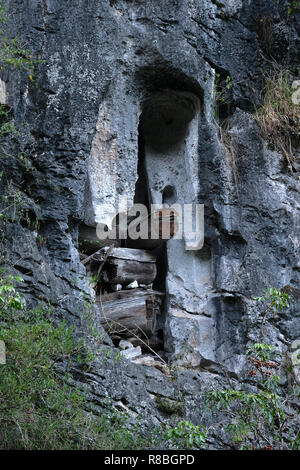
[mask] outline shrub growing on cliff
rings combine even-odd
[[[293,140],[297,141],[300,136],[300,120],[299,105],[293,103],[292,96],[294,91],[291,84],[288,71],[280,69],[275,72],[266,78],[264,103],[260,109],[256,112],[256,119],[260,127],[263,137],[269,144],[274,149],[283,153],[290,167],[295,159],[293,149]]]
[[[15,286],[14,288],[13,281],[15,280],[19,282],[23,282],[22,278],[18,276],[14,277],[15,276],[9,276],[4,279],[0,279],[0,315],[8,309],[21,310],[25,305],[25,301],[22,295],[16,291]]]
[[[6,37],[2,28],[0,26],[0,62],[1,70],[6,68],[11,67],[15,69],[25,70],[28,74],[31,81],[32,79],[32,73],[33,75],[35,64],[38,62],[33,58],[32,51],[25,49],[21,41],[17,38],[10,38]],[[3,6],[0,0],[0,24],[6,23],[7,19],[6,10]]]
[[[276,288],[268,288],[264,296],[258,297],[252,299],[261,304],[262,308],[257,310],[258,316],[257,323],[260,324],[260,331],[263,339],[264,334],[263,330],[265,322],[268,320],[276,318],[279,313],[290,306],[291,296],[294,295],[293,291],[297,289],[293,289],[289,286],[284,286],[286,287],[282,289]],[[284,289],[290,288],[291,295]]]
[[[187,450],[194,449],[204,449],[206,442],[206,430],[204,426],[200,427],[200,426],[194,424],[187,420],[179,421],[175,427],[169,427],[165,433],[163,437],[170,443],[172,449],[183,449]]]
[[[240,389],[231,389],[215,390],[208,392],[206,405],[210,408],[224,413],[230,420],[226,428],[234,448],[242,449],[261,449],[270,450],[279,449],[294,450],[299,449],[299,419],[293,407],[293,403],[297,397],[300,398],[300,389],[294,388],[287,397],[282,397],[279,387],[279,378],[276,372],[280,364],[270,360],[273,348],[268,345],[258,343],[248,350],[248,359],[250,366],[248,377],[258,389],[251,389],[250,385],[245,385]],[[294,418],[294,426],[291,426],[293,414]]]
[[[0,340],[4,341],[6,349],[6,364],[0,364],[0,449],[34,449],[38,450],[75,449],[144,449],[149,443],[137,430],[128,428],[126,414],[109,409],[97,416],[88,411],[88,406],[85,392],[77,386],[66,368],[62,375],[56,366],[64,361],[65,365],[79,360],[79,355],[87,358],[89,354],[81,343],[75,342],[72,328],[65,323],[55,324],[49,313],[39,309],[26,311],[24,298],[14,287],[13,282],[21,282],[21,278],[1,275],[0,280]]]
[[[300,7],[299,0],[292,0],[288,2],[288,14],[291,15],[298,13],[300,13]]]
[[[83,398],[79,391],[69,385],[66,378],[62,378],[55,370],[55,362],[69,358],[77,352],[77,346],[73,343],[72,330],[63,323],[57,327],[40,309],[31,312],[24,309],[25,303],[23,296],[17,292],[11,281],[15,279],[11,276],[1,279],[0,313],[0,339],[5,342],[7,363],[1,365],[0,386],[0,440],[2,449],[41,449],[76,448],[79,442],[86,446],[85,440],[81,435],[80,427],[84,422],[84,417],[79,410],[83,403]],[[15,278],[19,283],[21,278]]]
[[[280,388],[280,380],[277,372],[284,358],[280,362],[270,359],[274,353],[274,346],[262,343],[256,343],[247,350],[249,369],[241,386],[237,389],[232,387],[219,390],[212,390],[206,394],[206,406],[214,413],[223,412],[228,420],[226,429],[233,448],[244,449],[264,449],[268,450],[279,449],[295,450],[300,448],[299,417],[299,407],[297,411],[297,401],[300,397],[300,387],[295,383],[284,391]],[[276,288],[270,288],[263,297],[254,298],[258,302],[264,302],[265,308],[260,315],[263,324],[268,315],[275,315],[289,306],[290,298],[289,294]]]

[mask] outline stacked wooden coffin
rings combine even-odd
[[[126,285],[135,281],[139,284],[147,285],[152,284],[156,276],[156,256],[150,252],[145,250],[124,248],[113,248],[110,252],[105,266],[103,272],[104,272],[103,277],[104,281],[115,285],[117,284]],[[108,251],[108,247],[104,249]]]
[[[98,298],[97,303],[98,303],[101,316],[101,322],[105,329],[111,334],[120,334],[124,337],[129,338],[135,335],[146,338],[150,338],[153,332],[157,315],[160,315],[162,303],[164,295],[160,292],[151,289],[147,290],[143,289],[133,289],[131,290],[124,290],[104,295]]]
[[[156,275],[156,256],[149,251],[136,249],[113,247],[104,247],[96,257],[101,268],[101,277],[105,284],[110,286],[116,292],[105,293],[97,296],[96,301],[99,307],[100,315],[100,320],[104,328],[112,335],[120,335],[126,338],[130,338],[134,335],[145,338],[150,338],[153,332],[157,316],[161,314],[164,294],[151,288]],[[127,288],[132,286],[136,288]]]

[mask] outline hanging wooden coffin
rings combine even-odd
[[[114,248],[109,255],[103,270],[103,280],[111,284],[128,284],[136,280],[139,284],[151,284],[154,280],[156,276],[156,256],[144,250],[131,249],[127,248]]]
[[[122,336],[129,337],[134,333],[141,337],[145,336],[151,336],[154,327],[156,315],[161,314],[161,307],[164,296],[163,293],[149,289],[135,289],[131,290],[124,290],[109,294],[103,295],[95,302],[98,304],[100,313],[100,321],[104,328],[111,334],[121,334]]]

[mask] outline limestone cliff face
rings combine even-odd
[[[4,165],[11,178],[36,203],[31,206],[32,218],[38,211],[39,233],[17,224],[8,224],[9,252],[15,269],[23,274],[28,302],[51,301],[57,315],[80,327],[83,321],[86,296],[89,292],[78,251],[78,228],[81,223],[92,226],[107,219],[109,213],[102,210],[103,204],[115,204],[119,195],[125,195],[133,203],[138,176],[139,136],[144,131],[146,166],[150,193],[154,202],[161,202],[166,185],[171,187],[179,202],[205,204],[205,244],[200,251],[186,251],[185,240],[171,240],[166,246],[168,265],[165,280],[168,303],[164,321],[166,350],[171,358],[181,364],[196,369],[183,371],[175,384],[157,370],[130,364],[125,368],[110,362],[96,366],[90,374],[76,373],[90,383],[94,401],[108,394],[116,401],[124,401],[130,410],[142,412],[153,422],[163,417],[153,406],[153,395],[164,392],[165,396],[174,398],[184,391],[187,397],[187,415],[199,421],[197,395],[198,389],[222,381],[222,367],[237,378],[243,365],[242,357],[249,341],[259,339],[259,329],[255,324],[251,297],[263,294],[267,287],[289,285],[296,288],[299,281],[299,191],[297,178],[289,170],[282,155],[267,147],[252,114],[260,103],[264,69],[268,67],[268,52],[261,33],[261,20],[266,17],[274,18],[272,55],[277,62],[296,71],[300,24],[298,17],[288,18],[274,6],[268,0],[201,0],[166,1],[84,0],[79,1],[35,0],[5,0],[10,21],[6,24],[8,36],[19,36],[42,62],[32,84],[22,72],[5,72],[2,78],[6,88],[6,100],[12,108],[15,121],[22,126],[22,137],[13,143],[18,150],[26,152],[35,171],[23,172],[19,164],[5,161]],[[216,74],[231,77],[233,84],[223,118],[228,118],[231,140],[234,144],[234,161],[228,156],[220,140],[214,112]],[[300,338],[299,310],[294,305],[290,311],[267,325],[266,341],[275,344],[278,352],[284,352],[292,341]],[[176,128],[182,138],[172,146],[166,131],[162,130],[162,141],[168,144],[161,152],[157,111],[158,101],[176,117],[195,108]],[[155,112],[147,111],[141,127],[142,113],[150,99]],[[182,105],[183,95],[191,97],[189,104]]]

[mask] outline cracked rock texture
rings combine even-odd
[[[268,0],[190,0],[158,2],[153,0],[77,0],[4,0],[10,18],[5,26],[8,37],[18,36],[41,62],[38,66],[34,82],[30,82],[25,72],[3,72],[1,84],[22,136],[13,140],[14,152],[25,152],[34,170],[26,172],[20,161],[3,160],[5,172],[27,197],[31,217],[40,219],[38,232],[24,222],[6,224],[7,250],[14,269],[22,274],[25,282],[22,288],[30,305],[50,301],[57,316],[75,325],[80,332],[86,321],[87,309],[97,320],[97,309],[88,299],[91,292],[78,254],[78,225],[83,222],[90,226],[98,222],[106,223],[120,194],[125,194],[132,204],[138,173],[139,122],[144,102],[153,95],[166,89],[191,94],[199,104],[199,109],[189,124],[187,135],[170,154],[172,165],[161,163],[163,181],[173,183],[181,202],[199,202],[205,207],[205,243],[201,251],[185,251],[185,241],[172,240],[167,246],[168,268],[166,283],[169,306],[165,320],[165,341],[168,355],[182,366],[176,382],[155,368],[129,363],[124,367],[112,361],[99,362],[90,373],[74,369],[75,379],[89,384],[93,403],[97,406],[107,396],[153,423],[166,419],[166,415],[156,407],[154,397],[159,394],[174,400],[184,396],[186,417],[196,423],[201,422],[198,392],[224,382],[223,370],[237,379],[244,365],[244,355],[247,345],[260,339],[252,297],[263,295],[267,287],[299,286],[299,178],[290,172],[282,155],[269,147],[262,137],[252,114],[260,103],[264,69],[268,67],[266,44],[262,41],[261,18],[271,16],[274,21],[271,51],[277,62],[296,71],[300,24],[299,15],[289,19],[285,14],[285,1],[278,9]],[[235,152],[233,162],[220,141],[214,117],[214,82],[216,73],[231,77],[233,84],[228,109],[229,131]],[[266,341],[275,345],[277,352],[285,352],[293,341],[300,338],[299,306],[295,302],[290,310],[266,324]],[[145,146],[146,164],[153,198],[158,200],[163,187],[157,173],[155,150]],[[110,345],[110,339],[103,332],[103,341]]]

